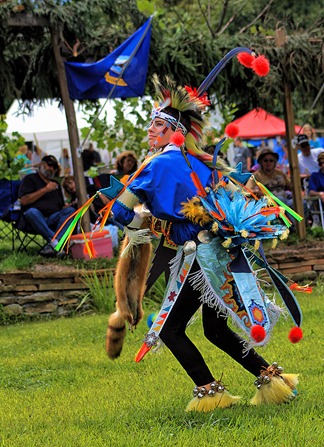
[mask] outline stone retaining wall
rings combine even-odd
[[[277,250],[267,253],[267,259],[270,264],[284,275],[296,282],[306,281],[324,277],[324,244],[319,242],[317,247],[313,246],[305,249],[291,249],[288,247],[284,250]]]
[[[88,292],[88,287],[82,279],[85,275],[90,275],[95,272],[81,270],[59,271],[49,271],[43,266],[43,271],[25,272],[0,273],[0,323],[5,321],[46,316],[58,317],[71,315],[75,312],[85,294]],[[267,253],[267,259],[270,264],[292,280],[301,284],[308,282],[315,282],[320,277],[324,278],[324,244],[319,242],[319,246],[301,250],[287,248],[283,250],[275,250]],[[99,277],[113,269],[95,271]],[[85,307],[79,310],[84,311]]]
[[[88,287],[83,280],[85,274],[92,275],[93,271],[72,270],[68,271],[50,271],[18,272],[0,273],[0,323],[6,321],[48,316],[59,317],[64,316],[68,316],[75,313],[82,299],[88,291]],[[113,271],[111,268],[106,270],[100,270],[95,272],[99,277],[103,277],[105,273]],[[80,308],[80,311],[85,311],[89,306],[87,304]]]

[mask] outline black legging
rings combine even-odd
[[[209,383],[215,380],[198,349],[187,336],[185,332],[188,323],[190,319],[199,308],[201,304],[199,300],[200,292],[193,290],[187,279],[177,300],[160,333],[160,338],[170,350],[197,386],[201,386]],[[247,353],[243,353],[243,340],[227,326],[227,318],[222,317],[217,315],[217,311],[205,304],[202,307],[202,314],[204,334],[209,341],[229,355],[253,375],[258,376],[262,367],[268,367],[269,365],[254,349],[250,349]],[[198,268],[195,262],[192,271]]]

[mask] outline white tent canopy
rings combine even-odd
[[[31,115],[26,115],[19,112],[19,105],[18,100],[14,101],[7,114],[6,121],[8,125],[7,134],[10,135],[14,132],[17,132],[23,136],[26,142],[38,143],[41,149],[45,152],[53,155],[57,158],[61,157],[62,148],[70,148],[65,111],[63,108],[59,108],[59,103],[56,101],[49,102],[43,106],[39,106],[35,105]],[[79,110],[77,101],[75,105],[77,125],[79,133],[83,127],[90,127],[85,118],[85,114]],[[112,104],[108,102],[105,107],[103,113],[107,110],[109,119],[112,123],[115,113]],[[109,162],[108,150],[99,150],[104,162]]]

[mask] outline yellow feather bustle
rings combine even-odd
[[[197,196],[192,198],[186,202],[182,202],[181,204],[182,206],[181,211],[184,215],[185,217],[191,221],[196,224],[200,224],[202,226],[212,221],[212,220],[211,216],[207,213],[201,204],[200,200]]]
[[[237,403],[241,398],[240,396],[233,396],[226,390],[221,393],[217,393],[213,396],[209,396],[207,395],[202,398],[194,397],[188,404],[186,408],[186,412],[194,411],[201,412],[208,412],[218,408],[227,408]]]

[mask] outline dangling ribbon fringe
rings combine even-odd
[[[293,217],[299,222],[303,219],[302,217],[278,198],[261,183],[259,182],[254,178],[254,180],[256,184],[263,193],[264,194],[278,204],[288,213]],[[283,213],[281,213],[280,216],[283,220],[288,227],[291,226],[291,223]],[[290,223],[287,225],[287,221]]]
[[[83,250],[84,254],[88,254],[90,258],[90,259],[95,258],[97,254],[94,248],[94,245],[90,236],[90,240],[88,240],[85,233],[83,229],[81,227],[81,231],[84,239],[84,248]]]
[[[67,223],[70,220],[74,217],[74,218],[65,232],[59,241],[55,248],[56,251],[61,251],[64,247],[70,238],[78,222],[88,210],[90,206],[94,200],[97,196],[97,194],[94,195],[94,196],[88,199],[86,203],[65,220],[64,222],[53,237],[55,240],[62,229]]]
[[[289,288],[298,292],[311,293],[312,293],[312,287],[310,287],[310,284],[307,284],[303,286],[298,285],[297,283],[292,283]]]

